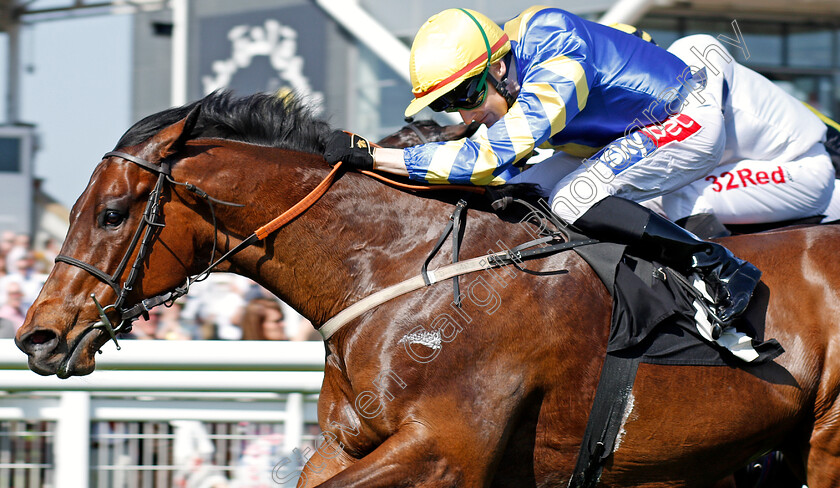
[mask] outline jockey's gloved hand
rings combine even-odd
[[[341,161],[359,170],[372,170],[374,166],[373,148],[368,140],[356,134],[338,130],[331,134],[327,140],[324,152],[324,157],[329,164],[333,165]]]

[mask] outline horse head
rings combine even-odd
[[[43,292],[33,305],[24,326],[17,333],[16,342],[29,356],[29,367],[42,375],[57,374],[62,377],[92,372],[94,365],[94,354],[111,336],[103,321],[118,323],[118,332],[126,329],[122,315],[126,305],[136,303],[141,295],[152,296],[178,286],[195,268],[195,250],[184,241],[170,238],[171,233],[193,232],[190,221],[181,221],[177,214],[163,216],[162,206],[172,195],[165,183],[171,172],[171,157],[182,151],[199,116],[198,104],[185,117],[138,144],[119,147],[119,151],[107,153],[94,172],[88,186],[71,211],[69,233]],[[176,273],[146,276],[148,268],[180,270]],[[159,252],[149,253],[153,241],[160,241]]]
[[[187,279],[206,270],[221,248],[245,239],[258,223],[264,223],[300,199],[305,192],[291,187],[269,202],[243,209],[228,202],[274,191],[279,181],[292,179],[279,174],[297,171],[297,165],[267,164],[256,154],[268,152],[273,158],[320,160],[320,140],[329,126],[310,117],[304,108],[266,96],[249,99],[248,110],[258,109],[266,115],[257,121],[240,112],[246,107],[226,94],[214,94],[205,100],[150,116],[130,128],[111,152],[97,165],[88,186],[71,210],[69,230],[53,271],[15,338],[19,348],[28,354],[30,368],[43,375],[56,374],[61,377],[88,374],[95,368],[94,353],[116,334],[130,330],[132,320],[158,304],[167,303],[186,290]],[[266,253],[249,251],[241,254],[251,265]],[[225,271],[235,265],[225,261],[214,269]],[[312,171],[326,173],[330,167],[322,163]],[[250,167],[258,158],[262,164],[258,169]],[[228,154],[225,165],[216,155]],[[309,148],[309,154],[288,151]],[[265,123],[265,118],[277,118],[276,123]],[[246,178],[233,178],[238,173],[246,173]]]

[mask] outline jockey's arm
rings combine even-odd
[[[551,136],[564,130],[567,125],[586,105],[594,68],[587,63],[588,49],[576,45],[564,50],[565,54],[545,55],[548,59],[531,59],[521,78],[521,86],[515,102],[509,107],[493,85],[487,86],[488,94],[483,105],[471,111],[459,110],[465,122],[476,119],[488,126],[488,130],[472,139],[428,143],[404,149],[404,165],[412,179],[433,184],[454,184],[493,185],[502,184],[522,171],[516,164],[532,154],[533,150]],[[503,110],[492,104],[493,100],[502,100]],[[524,66],[525,60],[519,60]]]
[[[374,151],[374,169],[385,172],[402,176],[409,176],[405,163],[404,156],[404,149],[399,149],[378,147]]]

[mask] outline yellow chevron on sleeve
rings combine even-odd
[[[486,130],[481,133],[473,138],[473,142],[479,146],[477,157],[469,180],[476,185],[501,184],[493,181],[498,178],[493,175],[493,171],[498,167],[499,157],[493,150],[488,139]]]
[[[524,157],[531,154],[536,144],[529,121],[522,108],[522,104],[515,102],[504,117],[505,125],[508,137],[515,155],[515,161],[518,161]]]
[[[537,5],[538,6],[532,6],[521,13],[516,17],[505,23],[504,30],[510,39],[518,41],[521,37],[522,29],[526,28],[528,23],[535,13],[549,7]]]
[[[527,83],[522,87],[522,91],[532,93],[537,97],[541,104],[548,120],[551,122],[551,130],[550,134],[556,134],[565,128],[566,124],[566,106],[563,100],[557,96],[557,91],[548,83],[542,81],[537,83]]]
[[[492,149],[487,139],[479,138],[479,153],[471,177],[471,182],[476,185],[482,186],[487,185],[498,185],[506,182],[501,178],[493,175],[493,171],[498,167],[498,157]]]
[[[427,171],[426,181],[433,184],[449,184],[448,179],[454,162],[464,144],[463,140],[457,141],[450,141],[438,147],[435,151]]]
[[[589,90],[584,69],[578,61],[562,55],[542,62],[538,66],[548,70],[575,83],[579,111],[583,110],[586,104],[588,98]]]

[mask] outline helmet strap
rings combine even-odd
[[[492,74],[488,74],[489,82],[492,82],[494,87],[505,99],[507,103],[508,109],[512,106],[515,101],[516,97],[509,91],[507,84],[507,76],[503,77],[502,80],[497,80]]]
[[[497,80],[492,74],[488,75],[495,88],[505,99],[509,109],[513,104],[518,94],[518,85],[515,80],[516,76],[509,82],[510,70],[515,68],[512,62],[512,50],[499,61],[505,63],[505,73],[501,80]],[[510,91],[510,86],[513,86],[513,88],[517,93],[515,94]]]
[[[489,41],[483,28],[477,19],[465,9],[458,8],[465,14],[476,24],[482,36],[487,52],[487,63],[483,72],[481,80],[479,82],[479,86],[483,83],[488,82],[492,82],[497,91],[505,98],[508,107],[512,106],[516,98],[509,90],[507,86],[507,72],[501,81],[496,79],[490,72],[492,53]],[[506,63],[507,67],[511,65],[508,61],[510,52],[501,61]]]

